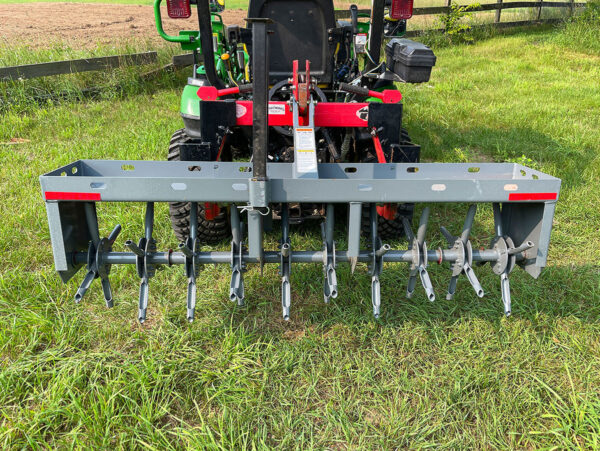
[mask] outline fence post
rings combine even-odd
[[[540,5],[538,9],[537,20],[539,21],[541,18],[543,2],[543,0],[538,0],[540,3]],[[570,0],[572,1],[574,0]]]
[[[497,10],[496,9],[495,23],[499,23],[501,19],[501,7],[499,6]],[[497,0],[497,4],[500,5],[504,2],[502,1],[504,0]]]
[[[570,0],[570,11],[569,15],[572,16],[574,13],[574,0]]]

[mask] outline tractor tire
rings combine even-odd
[[[386,219],[378,215],[378,236],[384,240],[389,240],[400,239],[405,235],[403,223],[404,218],[408,219],[409,223],[412,223],[414,204],[398,204],[395,218],[391,220]],[[370,235],[370,215],[369,204],[364,204],[362,210],[362,229],[363,235],[369,237]]]
[[[384,240],[400,239],[405,235],[403,221],[405,217],[412,225],[414,204],[398,204],[395,218],[391,220],[386,219],[378,215],[378,235]],[[370,236],[370,217],[369,204],[364,204],[362,211],[362,231],[365,236]],[[410,137],[406,129],[402,128],[401,130],[402,141],[407,142],[411,142]],[[371,155],[364,159],[364,162],[375,162],[375,157]]]
[[[221,207],[220,213],[212,220],[205,219],[205,212],[204,203],[198,203],[198,231],[197,236],[201,243],[215,243],[223,241],[227,239],[231,236],[227,208]],[[191,207],[191,202],[173,202],[169,204],[169,211],[173,230],[178,240],[182,242],[186,240],[189,235],[189,219]],[[172,136],[169,147],[168,156],[168,161],[180,161],[180,144],[187,144],[194,143],[195,139],[188,136],[183,129],[175,132]]]

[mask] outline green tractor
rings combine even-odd
[[[406,20],[412,16],[412,0],[395,1],[386,4],[383,25],[373,29],[369,14],[359,11],[355,4],[349,8],[349,20],[335,20],[333,1],[262,1],[252,0],[249,5],[248,17],[269,17],[273,22],[266,31],[277,37],[270,40],[269,87],[269,101],[289,101],[293,85],[291,81],[293,60],[310,61],[310,74],[318,80],[313,92],[320,102],[350,101],[383,102],[380,98],[369,95],[367,91],[353,92],[358,87],[366,86],[377,93],[395,89],[394,82],[427,82],[435,57],[429,49],[413,41],[402,40],[404,46],[409,45],[412,52],[418,52],[420,75],[409,80],[403,80],[379,61],[379,51],[370,51],[370,45],[379,50],[382,35],[402,36],[406,29]],[[207,140],[201,136],[201,119],[198,93],[199,87],[212,86],[237,94],[239,99],[252,99],[250,54],[252,32],[250,28],[224,25],[221,13],[226,5],[218,0],[210,0],[208,13],[201,3],[197,3],[200,30],[204,30],[204,42],[201,31],[181,30],[177,36],[167,35],[163,30],[160,6],[162,0],[156,0],[154,6],[156,24],[159,35],[167,41],[180,43],[182,50],[193,51],[194,67],[182,94],[180,111],[185,127],[173,133],[167,159],[191,161],[226,161],[250,159],[250,127],[232,127],[207,146]],[[420,148],[412,143],[398,116],[393,127],[386,127],[387,136],[380,139],[384,158],[378,159],[371,131],[336,131],[322,128],[317,135],[317,162],[373,162],[418,162]],[[206,242],[219,242],[231,236],[226,209],[211,204],[198,206],[198,233]],[[412,204],[381,206],[379,218],[379,231],[383,238],[397,238],[404,234],[403,218],[412,219]],[[275,127],[270,133],[269,162],[293,162],[293,147],[291,127]],[[176,236],[182,240],[189,234],[189,203],[176,202],[170,205],[172,225]],[[319,205],[306,203],[290,206],[290,222],[295,223],[324,216],[324,209]],[[191,14],[191,5],[185,2],[168,1],[169,18],[188,18]],[[364,231],[368,234],[369,226],[368,212],[364,212]],[[335,91],[341,86],[349,86],[347,91]]]

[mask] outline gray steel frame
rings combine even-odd
[[[517,263],[536,279],[546,264],[554,211],[561,184],[559,179],[517,164],[508,163],[490,164],[411,163],[407,164],[318,164],[319,179],[295,178],[293,163],[268,163],[266,180],[256,181],[251,177],[252,163],[123,161],[80,160],[39,177],[45,198],[56,269],[65,283],[86,263],[88,271],[75,298],[80,300],[95,278],[100,277],[107,305],[113,304],[108,274],[112,264],[135,264],[141,278],[139,320],[145,321],[148,298],[148,283],[158,265],[185,265],[188,281],[188,319],[193,321],[195,301],[195,279],[198,265],[210,263],[229,263],[232,269],[230,298],[241,304],[244,298],[243,272],[247,263],[279,263],[282,277],[282,302],[284,319],[289,318],[291,301],[289,276],[292,263],[322,263],[324,271],[324,300],[337,297],[336,262],[349,262],[353,271],[357,261],[369,263],[372,279],[373,314],[378,318],[381,303],[379,281],[384,261],[410,263],[410,274],[407,296],[412,297],[418,275],[430,301],[436,298],[426,269],[429,262],[449,262],[453,273],[446,298],[451,299],[456,289],[456,281],[460,274],[465,274],[478,296],[483,296],[483,291],[472,269],[472,262],[489,262],[496,274],[500,275],[505,314],[512,313],[508,276]],[[196,202],[217,202],[231,204],[232,252],[200,252],[194,232],[177,252],[158,252],[152,234],[155,202],[190,201],[194,212]],[[428,206],[423,211],[417,233],[413,233],[408,222],[403,225],[410,245],[407,250],[393,250],[378,237],[376,203],[471,202],[461,236],[456,237],[441,228],[450,248],[428,250],[425,238],[429,213]],[[121,229],[118,225],[108,238],[100,239],[95,207],[96,201],[147,202],[145,234],[138,244],[129,241],[125,244],[133,252],[112,252],[112,246]],[[323,248],[319,250],[292,251],[287,222],[287,204],[294,202],[322,203],[327,205],[327,217],[323,229]],[[469,238],[477,203],[492,202],[496,235],[489,249],[473,250]],[[269,204],[283,205],[282,220],[282,239],[279,251],[264,251],[263,246],[263,218],[269,214]],[[336,250],[333,238],[333,211],[337,203],[349,204],[347,250]],[[370,210],[371,249],[360,250],[361,220],[363,204]],[[248,251],[244,247],[239,208],[248,211]],[[193,216],[191,230],[195,231],[197,219]],[[518,199],[532,199],[515,201],[510,198],[515,192]]]
[[[510,192],[559,192],[561,180],[515,163],[492,163],[470,164],[442,163],[376,164],[328,163],[318,165],[319,178],[307,180],[293,177],[293,163],[268,163],[268,190],[267,197],[271,203],[292,202],[335,203],[368,202],[507,202]],[[248,186],[253,163],[210,162],[181,162],[106,160],[80,160],[39,177],[44,191],[100,192],[103,201],[155,201],[159,202],[178,201],[201,201],[246,203],[250,201]]]
[[[511,236],[517,245],[530,240],[536,245],[532,252],[535,258],[530,258],[521,263],[532,276],[537,277],[545,265],[556,201],[537,201],[509,202],[509,193],[559,193],[561,180],[515,163],[457,164],[451,163],[369,164],[319,164],[319,179],[294,179],[292,163],[269,163],[268,169],[267,197],[271,203],[309,202],[316,203],[365,203],[398,202],[402,203],[437,202],[503,203],[502,220],[505,235]],[[252,163],[210,162],[180,162],[80,160],[39,177],[43,191],[99,193],[102,201],[136,202],[201,201],[231,203],[246,205],[251,201],[249,186]],[[93,235],[88,231],[97,228],[95,216],[86,215],[81,201],[46,201],[56,267],[65,281],[76,271],[72,256],[73,252],[84,252]],[[338,260],[343,261],[346,254],[340,253]],[[349,249],[354,256],[358,249]]]

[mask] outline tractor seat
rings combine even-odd
[[[272,19],[274,23],[270,24],[267,29],[273,32],[269,37],[270,82],[274,83],[292,77],[292,63],[295,59],[299,60],[300,72],[304,71],[304,60],[310,60],[310,68],[311,76],[315,78],[321,83],[331,83],[333,71],[333,56],[335,48],[335,43],[329,41],[328,30],[336,27],[333,0],[250,0],[248,12],[248,18],[267,18]]]

